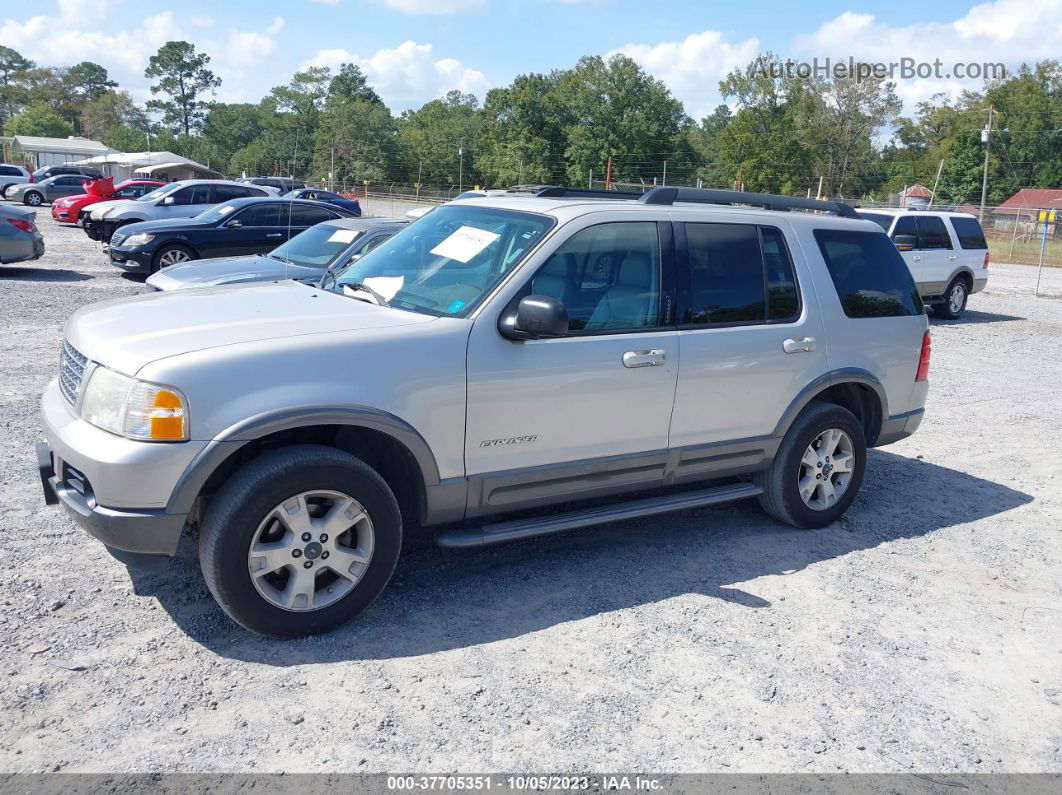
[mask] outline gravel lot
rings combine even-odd
[[[670,515],[480,551],[446,551],[424,544],[407,552],[386,595],[359,621],[333,634],[292,643],[257,639],[230,623],[212,603],[192,562],[178,562],[168,574],[130,575],[56,507],[44,507],[31,448],[40,438],[37,398],[55,370],[62,322],[80,305],[145,290],[109,266],[101,249],[75,228],[59,228],[43,208],[38,213],[49,253],[31,267],[0,267],[0,554],[4,563],[0,605],[0,772],[219,771],[822,771],[1062,771],[1062,300],[1032,298],[1035,269],[994,264],[988,292],[974,296],[963,322],[934,324],[932,385],[926,421],[914,438],[873,453],[862,493],[845,519],[823,531],[801,532],[776,525],[750,504]],[[1062,297],[1062,271],[1045,271],[1045,290]]]

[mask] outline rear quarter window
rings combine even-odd
[[[884,233],[834,229],[817,229],[814,234],[846,315],[851,318],[866,318],[922,315],[924,309],[915,284],[908,268],[895,246]]]
[[[988,247],[983,230],[977,219],[970,217],[951,217],[950,221],[962,249],[987,249]]]

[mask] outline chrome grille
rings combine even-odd
[[[64,339],[62,346],[60,358],[59,379],[60,390],[69,403],[76,404],[79,390],[82,384],[88,362],[86,358]]]

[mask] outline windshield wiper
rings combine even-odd
[[[369,294],[376,301],[378,305],[390,308],[390,303],[382,295],[372,288],[360,282],[344,283],[340,288],[347,288],[353,291],[363,291]]]

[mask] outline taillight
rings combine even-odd
[[[990,260],[990,253],[987,251],[985,252],[982,268],[984,269],[988,269]]]
[[[36,228],[33,222],[17,219],[7,219],[10,224],[23,231],[29,233],[35,233]]]
[[[931,355],[931,336],[928,330],[924,334],[921,347],[920,356],[915,381],[927,381]]]

